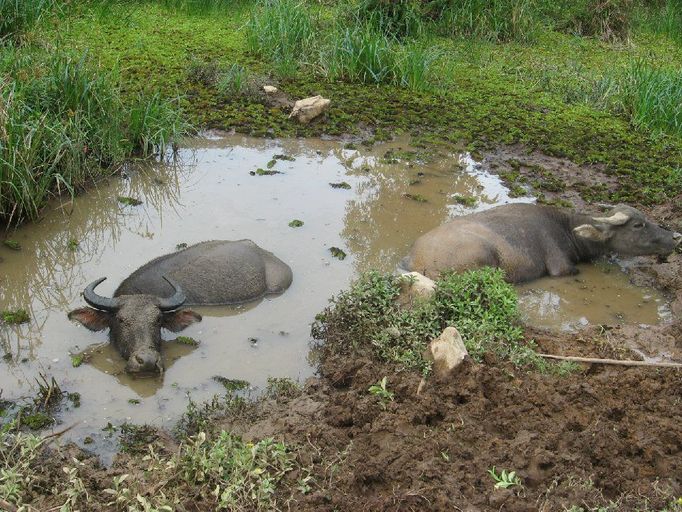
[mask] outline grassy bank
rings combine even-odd
[[[378,4],[369,18],[358,7],[372,2],[344,2],[332,5],[304,4],[283,0],[276,2],[233,2],[225,8],[188,6],[181,2],[147,2],[142,8],[114,1],[106,17],[88,8],[43,27],[44,38],[58,38],[75,51],[87,52],[105,69],[120,69],[119,83],[124,97],[159,92],[163,98],[179,97],[186,118],[198,126],[229,128],[264,136],[278,136],[359,133],[369,126],[379,138],[409,131],[425,142],[467,143],[472,149],[517,143],[583,164],[597,164],[619,178],[619,186],[611,192],[591,191],[589,200],[659,203],[677,197],[682,192],[679,99],[682,88],[682,49],[673,29],[679,21],[670,2],[626,5],[627,23],[617,30],[603,19],[598,27],[579,22],[594,6],[588,1],[572,10],[563,8],[555,12],[542,2],[499,2],[498,12],[483,7],[485,3],[469,2],[470,11],[450,14],[458,21],[443,25],[443,17],[434,15],[435,2],[406,2],[391,3],[405,8],[397,13],[383,13]],[[294,99],[320,93],[333,101],[326,120],[303,127],[288,120],[286,108],[270,105],[253,90],[265,83],[275,84]],[[520,29],[501,26],[515,5],[529,6]],[[599,12],[606,21],[621,14]],[[481,23],[463,25],[465,18]]]

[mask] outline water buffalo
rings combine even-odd
[[[509,204],[461,217],[435,228],[418,238],[400,266],[406,270],[419,272],[435,279],[444,270],[462,271],[485,266],[494,266],[505,270],[508,281],[516,283],[535,279],[545,275],[558,276],[577,274],[576,263],[591,260],[608,253],[615,253],[625,256],[650,255],[668,255],[681,243],[682,235],[662,228],[651,222],[637,209],[624,205],[618,205],[605,216],[593,216],[532,204]]]
[[[135,271],[119,285],[111,298],[99,296],[93,289],[107,278],[98,279],[86,287],[83,294],[84,299],[92,308],[81,308],[70,312],[67,316],[95,332],[110,327],[110,339],[127,362],[126,370],[132,373],[162,372],[163,368],[160,355],[161,326],[177,333],[195,322],[201,321],[201,315],[188,309],[179,309],[184,305],[221,305],[236,304],[254,300],[268,294],[282,293],[293,282],[291,269],[271,253],[262,249],[250,240],[234,241],[213,241],[203,242],[153,260]]]

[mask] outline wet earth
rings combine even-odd
[[[54,376],[65,389],[81,393],[81,406],[62,412],[60,422],[77,425],[66,436],[79,442],[86,436],[95,438],[94,451],[111,455],[116,443],[101,428],[126,421],[170,428],[186,408],[188,394],[194,401],[206,400],[223,388],[212,376],[246,380],[256,390],[265,386],[268,377],[289,377],[301,381],[314,374],[314,365],[308,360],[310,323],[332,295],[345,287],[358,273],[371,268],[392,272],[414,239],[450,218],[512,201],[532,202],[532,196],[512,198],[491,165],[477,163],[467,153],[435,153],[411,146],[406,138],[368,147],[331,140],[293,140],[271,141],[224,134],[212,134],[186,142],[172,162],[126,169],[124,179],[112,179],[72,201],[52,205],[40,223],[25,226],[7,236],[21,244],[22,251],[2,250],[0,281],[0,310],[28,309],[32,321],[19,326],[0,325],[0,346],[5,356],[0,364],[0,388],[4,399],[32,395],[39,374]],[[124,373],[122,359],[107,343],[107,333],[93,333],[67,320],[66,312],[83,305],[80,291],[95,278],[108,277],[97,292],[110,295],[120,281],[139,266],[182,245],[206,240],[249,238],[291,265],[295,282],[283,295],[236,307],[195,308],[205,319],[182,333],[199,341],[195,348],[172,340],[176,337],[167,331],[163,352],[167,370],[161,378],[136,379]],[[656,276],[633,283],[632,262],[626,275],[620,262],[605,262],[582,266],[580,275],[557,279],[544,279],[519,287],[522,313],[529,326],[561,332],[553,340],[600,326],[630,334],[623,336],[625,351],[651,359],[679,357],[679,344],[670,326],[674,319],[674,290],[658,290]],[[557,342],[546,347],[560,354],[568,346]],[[144,201],[139,206],[125,204],[125,196]],[[85,363],[75,368],[72,357],[82,355]],[[289,227],[293,220],[303,221],[299,227]]]

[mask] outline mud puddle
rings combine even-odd
[[[374,268],[391,272],[417,236],[450,218],[511,201],[531,201],[531,197],[511,199],[497,177],[489,174],[466,155],[427,155],[400,140],[367,148],[344,147],[339,141],[311,140],[270,141],[236,136],[196,138],[179,151],[177,164],[130,168],[125,179],[113,179],[86,194],[51,209],[40,223],[24,227],[9,236],[23,246],[17,253],[3,248],[0,269],[0,310],[26,308],[31,316],[30,324],[0,327],[0,347],[5,357],[0,363],[0,386],[4,398],[30,396],[39,373],[54,376],[64,389],[81,393],[81,406],[63,415],[64,424],[79,424],[68,434],[75,438],[95,437],[94,451],[106,452],[111,443],[103,427],[128,421],[163,426],[173,425],[187,405],[187,395],[196,401],[206,400],[222,389],[211,376],[248,380],[254,388],[264,388],[269,376],[302,380],[313,373],[308,360],[309,326],[317,312],[360,271]],[[164,348],[167,371],[161,379],[134,379],[122,373],[122,360],[106,344],[107,332],[93,333],[67,320],[66,312],[84,305],[80,293],[93,279],[108,276],[97,292],[109,295],[128,274],[151,259],[175,250],[177,246],[207,240],[249,238],[291,265],[295,281],[284,295],[235,308],[196,308],[205,318],[181,333],[199,341],[197,348],[168,343]],[[661,320],[659,298],[648,290],[632,289],[632,304],[644,304],[637,315],[628,313],[624,318],[637,324]],[[580,277],[591,281],[582,291],[589,297],[603,289],[591,279],[611,282],[614,274],[590,274],[587,266]],[[602,322],[585,314],[594,304],[584,304],[574,319],[550,320],[558,327],[585,317],[591,322]],[[548,294],[566,295],[551,282],[531,285]],[[88,349],[89,361],[74,368],[71,356]],[[526,303],[531,310],[541,309],[550,298]],[[347,256],[343,260],[333,257],[330,248],[339,247]],[[136,207],[123,203],[124,196],[144,201]],[[304,222],[299,228],[288,226],[293,219]],[[167,341],[175,337],[164,331]],[[655,298],[646,303],[645,294]]]

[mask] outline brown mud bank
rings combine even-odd
[[[291,400],[263,402],[255,419],[223,425],[249,439],[275,436],[295,445],[309,446],[308,455],[314,460],[342,460],[335,474],[314,474],[319,482],[331,482],[327,488],[297,498],[297,510],[566,510],[573,506],[596,507],[616,503],[614,510],[661,510],[682,493],[682,394],[681,371],[592,367],[569,376],[557,377],[528,373],[491,359],[482,364],[468,364],[449,382],[431,383],[417,396],[420,376],[396,371],[365,358],[331,358],[323,362],[320,379],[310,380],[302,395]],[[487,470],[493,468],[517,471],[524,487],[497,490]],[[395,399],[384,408],[367,390],[386,374]]]

